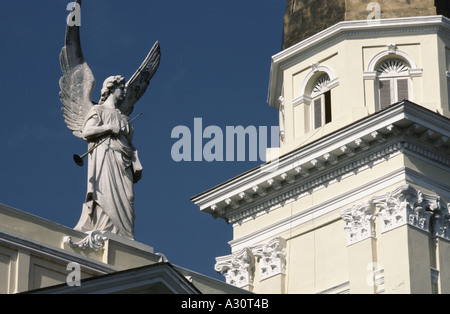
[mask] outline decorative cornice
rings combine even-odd
[[[366,118],[333,134],[327,136],[309,145],[280,157],[276,171],[264,173],[257,168],[204,193],[192,198],[193,202],[199,206],[201,210],[225,219],[231,224],[273,209],[287,200],[324,185],[332,184],[345,177],[351,175],[392,157],[399,153],[407,153],[424,160],[448,171],[450,170],[448,119],[409,102],[405,101]]]
[[[316,218],[341,209],[351,207],[352,204],[356,204],[365,199],[369,200],[370,195],[379,195],[382,190],[388,189],[393,186],[400,185],[406,182],[414,182],[418,185],[429,190],[433,190],[450,200],[450,186],[443,183],[436,179],[431,178],[408,168],[402,167],[382,176],[372,180],[312,207],[306,209],[293,215],[273,223],[242,237],[229,241],[232,251],[237,251],[245,247],[248,247],[260,242],[267,238],[274,237],[304,224],[312,221]],[[294,198],[286,201],[287,202],[300,200],[302,197],[307,195],[307,193],[303,193]]]
[[[331,171],[327,172],[324,163],[320,163],[316,160],[314,160],[310,163],[316,168],[316,174],[322,171],[324,171],[323,175],[313,176],[303,181],[303,184],[298,185],[299,180],[296,187],[287,190],[280,194],[275,195],[249,208],[243,209],[227,215],[226,216],[228,223],[236,223],[248,217],[253,217],[258,214],[263,212],[267,212],[273,209],[278,205],[288,200],[319,187],[324,185],[328,185],[340,181],[340,179],[349,175],[353,175],[357,173],[368,166],[369,163],[376,163],[387,160],[397,154],[403,149],[403,145],[400,141],[386,146],[375,152],[369,155],[364,156],[358,159],[354,159],[347,163],[341,164],[341,166],[337,168],[330,168]]]

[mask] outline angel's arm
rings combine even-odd
[[[119,134],[120,130],[121,129],[117,126],[112,124],[105,124],[99,125],[97,115],[95,115],[88,119],[83,128],[83,137],[87,140],[91,141],[103,136],[108,135],[115,135]]]

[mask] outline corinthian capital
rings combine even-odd
[[[380,197],[374,197],[373,201],[380,209],[379,215],[381,222],[381,228],[382,232],[386,232],[400,226],[407,224],[418,228],[429,233],[430,229],[430,218],[433,213],[430,209],[429,211],[430,205],[428,201],[424,196],[423,193],[408,185],[402,185],[399,188]]]
[[[260,278],[262,280],[276,275],[285,273],[286,259],[286,242],[282,237],[277,237],[267,243],[260,245],[256,246],[252,249],[253,255],[257,258],[259,262]]]
[[[374,207],[371,201],[368,201],[361,204],[355,205],[350,208],[341,211],[341,215],[342,219],[347,223],[345,229],[347,236],[347,245],[351,245],[355,243],[359,242],[371,237],[375,237],[374,223],[373,222],[375,217],[374,214]]]
[[[450,240],[450,203],[446,204],[441,201],[438,196],[434,201],[430,202],[431,204],[430,208],[433,210],[434,214],[432,218],[433,224],[432,233],[434,237],[444,238],[442,239]]]
[[[245,249],[227,256],[219,257],[216,258],[216,262],[215,269],[218,273],[222,274],[225,278],[227,283],[236,286],[240,288],[253,284],[254,264],[254,257],[252,252],[250,248],[245,248]]]

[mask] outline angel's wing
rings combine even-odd
[[[152,78],[156,72],[159,66],[160,62],[161,55],[159,42],[157,41],[152,48],[146,58],[142,64],[133,76],[129,80],[126,85],[126,95],[124,100],[120,107],[121,112],[126,115],[129,116],[132,112],[134,108],[134,104],[140,99],[145,92]]]
[[[79,26],[71,26],[67,25],[66,34],[65,45],[62,49],[60,56],[61,69],[63,75],[60,80],[60,99],[64,106],[62,108],[63,116],[67,126],[72,131],[75,136],[82,138],[82,129],[85,117],[93,105],[91,98],[92,93],[95,86],[95,79],[83,56],[80,40]],[[81,4],[80,0],[76,2]]]

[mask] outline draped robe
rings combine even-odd
[[[104,135],[89,137],[90,146],[95,145],[108,137],[108,139],[88,154],[88,173],[87,192],[80,219],[75,229],[85,232],[95,230],[108,231],[134,240],[134,221],[135,217],[134,206],[134,193],[133,184],[140,179],[142,168],[138,158],[137,151],[132,144],[133,130],[128,118],[117,109],[108,108],[101,105],[95,105],[88,114],[84,124],[84,129],[88,121],[94,119],[96,126],[109,125],[117,125],[120,129],[120,133],[116,136]]]

